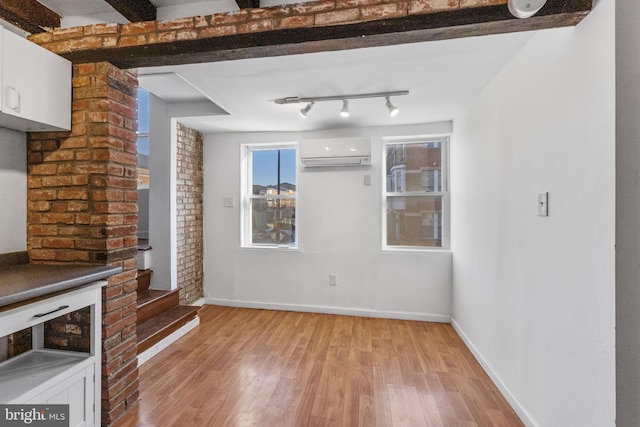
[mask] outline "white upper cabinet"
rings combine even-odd
[[[46,131],[69,130],[71,126],[71,99],[72,95],[71,82],[71,62],[7,30],[1,29],[2,47],[0,81],[2,81],[0,126],[23,131]]]

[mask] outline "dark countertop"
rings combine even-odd
[[[58,292],[68,290],[100,280],[121,272],[121,267],[114,267],[83,265],[44,265],[22,264],[0,268],[0,307],[18,303],[35,298],[41,297]]]

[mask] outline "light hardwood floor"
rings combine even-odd
[[[238,426],[285,427],[330,426],[522,426],[521,422],[450,325],[422,322],[206,306],[201,311],[201,325],[142,366],[140,370],[140,402],[116,425],[120,427],[147,426]]]

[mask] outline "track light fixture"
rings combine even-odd
[[[287,97],[274,100],[275,103],[281,105],[299,103],[308,103],[306,107],[302,108],[299,112],[302,117],[306,118],[309,112],[315,103],[315,102],[326,101],[342,101],[343,105],[339,115],[346,118],[350,116],[349,103],[348,101],[353,99],[376,98],[385,98],[386,100],[385,104],[387,108],[390,117],[394,117],[399,113],[399,109],[391,103],[390,97],[395,96],[401,96],[410,94],[408,90],[399,91],[372,93],[330,96],[314,97]]]
[[[316,102],[312,100],[306,107],[302,108],[299,112],[301,117],[306,119],[309,112],[315,103]]]
[[[341,117],[346,118],[350,117],[350,113],[347,99],[343,99],[343,106],[340,112]]]
[[[390,98],[389,96],[386,97],[386,101],[385,103],[390,117],[394,117],[399,113],[399,109],[391,103]]]

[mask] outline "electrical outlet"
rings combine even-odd
[[[337,275],[335,274],[329,274],[329,282],[330,286],[336,286],[337,284]]]

